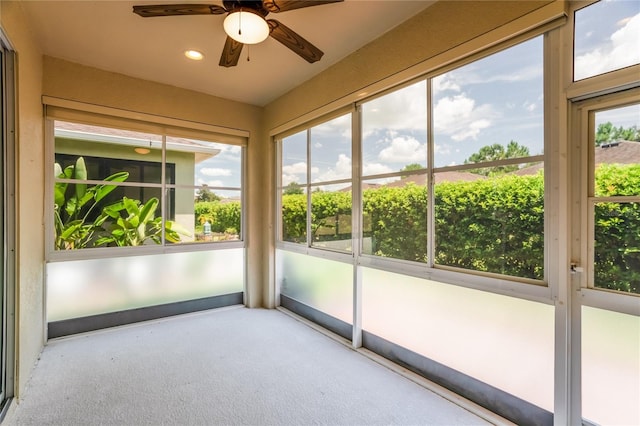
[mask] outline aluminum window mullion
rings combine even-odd
[[[427,213],[427,265],[434,268],[435,262],[435,196],[434,191],[435,187],[434,182],[434,155],[435,151],[434,144],[433,121],[432,84],[433,78],[428,78],[426,86],[427,115],[425,118],[427,122]]]
[[[166,213],[167,191],[169,191],[166,184],[166,141],[167,137],[165,133],[162,136],[161,167],[161,202],[160,200],[161,208],[161,216],[162,218],[161,222],[162,226],[161,231],[161,245],[164,246],[166,245],[165,235],[166,217]]]
[[[307,204],[307,218],[306,229],[307,237],[306,239],[308,248],[312,247],[312,226],[311,222],[312,218],[311,187],[311,148],[310,150],[311,142],[311,128],[306,128],[306,156],[307,168],[306,172]]]
[[[361,254],[363,237],[362,233],[363,211],[362,188],[361,182],[362,160],[362,140],[361,136],[362,106],[354,106],[352,113],[352,213],[352,241],[353,269],[353,312],[352,347],[357,348],[362,347],[362,332],[363,328],[362,319],[363,302],[362,301],[362,268],[357,261]]]

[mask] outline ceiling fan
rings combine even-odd
[[[311,43],[285,25],[274,19],[265,19],[269,13],[278,13],[290,10],[339,2],[344,0],[223,0],[223,6],[208,4],[173,4],[133,6],[133,12],[142,17],[151,17],[189,15],[217,15],[228,14],[223,23],[227,36],[219,63],[220,66],[229,67],[236,66],[244,44],[256,44],[271,36],[310,63],[319,61],[324,53]]]

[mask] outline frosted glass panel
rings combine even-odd
[[[582,413],[584,418],[597,424],[620,425],[640,425],[640,317],[588,307],[582,307]]]
[[[54,321],[156,305],[233,293],[242,292],[244,279],[244,249],[236,249],[98,259],[47,263],[47,321]]]
[[[353,305],[353,265],[295,253],[277,250],[277,279],[280,284],[282,294],[348,323],[352,325]]]
[[[367,331],[548,410],[553,412],[554,310],[551,306],[470,289],[459,287],[363,267],[363,329]]]

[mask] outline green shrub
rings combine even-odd
[[[222,233],[233,228],[239,233],[241,230],[241,203],[237,201],[219,202],[221,201],[207,201],[203,202],[196,202],[194,207],[196,224],[201,225],[208,220],[211,225],[211,232]]]

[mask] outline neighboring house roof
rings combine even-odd
[[[633,164],[640,163],[640,142],[626,141],[619,141],[601,145],[595,149],[595,165],[604,163],[609,164]]]
[[[595,164],[640,164],[640,142],[628,141],[620,141],[604,144],[595,148]],[[525,167],[512,173],[521,176],[528,175],[537,174],[539,170],[543,169],[543,162],[531,166]]]
[[[93,141],[122,145],[127,145],[140,148],[148,148],[161,149],[162,145],[162,137],[158,135],[113,128],[101,127],[70,122],[56,121],[55,128],[55,136],[65,138]],[[173,151],[190,152],[194,153],[196,164],[207,159],[219,154],[220,150],[207,146],[207,142],[199,142],[183,138],[171,137],[169,142],[167,142],[167,150]]]
[[[449,182],[474,181],[484,179],[486,178],[482,175],[461,171],[448,171],[446,172],[439,172],[434,174],[435,179],[435,183]],[[389,187],[403,187],[410,183],[413,183],[417,185],[426,185],[427,175],[423,173],[423,174],[410,175],[405,177],[404,178],[390,183],[385,186]]]

